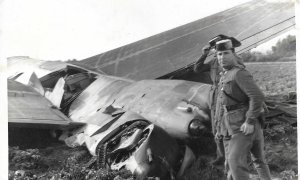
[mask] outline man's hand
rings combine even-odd
[[[207,45],[203,47],[202,50],[202,54],[207,55],[208,55],[209,52],[211,48],[211,46]]]
[[[240,129],[245,135],[249,135],[249,134],[253,133],[254,129],[254,125],[252,125],[246,122],[244,122],[240,128]]]

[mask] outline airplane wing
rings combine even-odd
[[[77,123],[73,122],[55,107],[44,97],[31,87],[12,80],[8,80],[7,85],[8,83],[8,122],[11,127],[27,127],[44,128],[51,129],[49,128],[58,129],[71,128],[76,126],[83,125],[83,123]]]
[[[189,66],[196,61],[201,54],[201,48],[213,37],[219,34],[223,34],[235,37],[242,42],[242,46],[236,50],[239,53],[246,51],[278,35],[287,31],[295,26],[295,10],[293,1],[281,1],[279,2],[271,1],[254,0],[227,10],[165,32],[153,36],[95,56],[79,61],[73,63],[96,70],[102,70],[107,74],[121,77],[125,77],[137,80],[158,78],[182,68]]]

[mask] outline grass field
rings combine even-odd
[[[246,68],[251,72],[256,82],[261,89],[265,94],[266,96],[281,95],[288,95],[289,92],[296,91],[296,63],[294,62],[271,62],[265,63],[267,62],[264,62],[260,63],[248,63],[246,64]]]
[[[266,158],[268,163],[273,177],[278,177],[273,179],[279,179],[288,180],[297,179],[297,167],[298,169],[297,160],[297,129],[298,128],[283,124],[276,127],[269,128],[264,130],[265,138],[269,131],[276,132],[273,139],[267,138],[265,140],[265,152]],[[256,82],[263,91],[266,97],[275,96],[287,96],[291,92],[296,92],[296,62],[284,62],[266,63],[261,63],[247,63],[246,67],[252,74]],[[275,128],[279,127],[284,130],[281,132]]]

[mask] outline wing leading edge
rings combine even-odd
[[[74,63],[87,67],[91,67],[96,70],[102,70],[107,74],[130,78],[136,80],[157,78],[192,64],[199,57],[201,53],[200,49],[207,43],[210,38],[220,34],[224,34],[235,37],[242,41],[242,46],[237,51],[241,53],[262,43],[277,35],[281,34],[295,26],[295,10],[293,1],[281,2],[274,2],[255,0],[230,9],[199,20],[156,35],[133,43]]]

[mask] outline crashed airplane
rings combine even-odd
[[[190,148],[185,146],[182,153],[176,138],[184,140],[190,137],[200,136],[207,130],[204,121],[208,121],[209,99],[210,85],[181,80],[147,80],[137,81],[101,74],[97,74],[76,66],[66,64],[63,68],[52,72],[39,79],[35,73],[30,76],[28,87],[16,81],[27,73],[15,75],[8,80],[9,123],[32,124],[38,124],[46,128],[50,124],[80,127],[68,129],[59,137],[70,147],[85,145],[91,154],[98,157],[98,162],[103,166],[110,161],[110,167],[115,170],[125,167],[140,176],[150,175],[163,178],[170,169],[174,169],[173,165],[179,162],[177,158],[182,158],[184,163],[178,165],[176,170],[182,174],[184,170],[191,162],[194,156]],[[36,64],[38,68],[46,69],[50,62],[40,62]]]
[[[274,36],[291,29],[295,25],[294,4],[285,2],[273,3],[262,1],[253,1],[163,33],[81,61],[70,62],[33,60],[27,57],[14,57],[8,58],[8,112],[9,127],[30,128],[43,128],[61,131],[52,131],[70,147],[85,146],[94,157],[94,162],[100,167],[109,167],[114,170],[127,169],[140,179],[148,177],[158,177],[162,179],[175,178],[183,175],[184,171],[189,167],[195,158],[194,152],[188,145],[187,141],[196,139],[209,131],[208,124],[210,120],[209,113],[210,88],[209,79],[206,74],[195,74],[191,69],[193,63],[200,54],[199,48],[208,42],[209,38],[213,37],[219,34],[224,34],[237,37],[242,43],[237,52],[241,53],[268,40]]]

